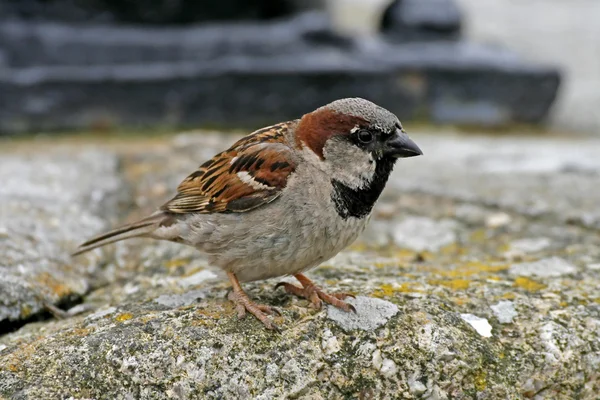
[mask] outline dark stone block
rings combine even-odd
[[[381,30],[386,36],[392,39],[402,41],[455,39],[459,37],[461,28],[461,13],[454,0],[396,0],[385,10],[382,21]]]
[[[337,98],[355,96],[368,98],[397,113],[402,120],[431,119],[442,122],[494,125],[511,123],[516,121],[539,122],[546,116],[558,88],[559,76],[555,70],[523,63],[510,53],[466,43],[442,43],[394,45],[378,40],[358,41],[348,48],[338,49],[331,47],[315,48],[270,57],[228,56],[210,61],[78,67],[74,66],[37,67],[0,71],[0,131],[54,130],[113,125],[258,126],[296,117]]]
[[[396,45],[376,40],[363,49],[364,57],[383,67],[414,72],[410,86],[427,93],[421,117],[441,123],[451,123],[474,124],[490,126],[506,124],[513,122],[538,123],[544,120],[556,96],[560,82],[560,72],[552,67],[534,65],[523,61],[515,54],[507,50],[464,42],[446,42],[412,43]]]
[[[107,65],[139,63],[196,61],[203,62],[229,56],[267,57],[304,51],[312,47],[335,46],[344,41],[330,31],[327,15],[317,12],[310,12],[287,20],[260,24],[250,23],[224,24],[181,28],[119,27],[103,25],[82,26],[53,23],[10,21],[0,24],[0,49],[4,50],[7,64],[13,67],[41,65]]]
[[[3,0],[0,4],[0,17],[26,20],[72,22],[106,22],[161,25],[168,24],[185,24],[212,21],[250,20],[265,20],[292,15],[312,4],[300,1],[290,0]]]

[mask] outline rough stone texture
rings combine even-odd
[[[99,258],[88,255],[88,263],[72,263],[66,250],[89,235],[108,226],[101,216],[106,216],[106,209],[117,209],[119,196],[124,190],[121,179],[117,176],[117,159],[114,154],[89,149],[75,156],[71,151],[23,156],[0,154],[0,258],[0,326],[11,320],[25,319],[40,312],[43,300],[53,303],[69,302],[82,296],[105,278]]]
[[[381,26],[381,30],[388,38],[401,41],[430,40],[453,40],[459,37],[461,29],[461,14],[454,0],[395,0],[388,6],[383,15]]]
[[[281,335],[266,331],[253,317],[238,322],[234,308],[226,299],[228,284],[215,279],[203,255],[175,244],[137,240],[106,248],[102,259],[109,270],[120,271],[121,279],[90,290],[82,305],[95,305],[96,311],[65,320],[31,323],[0,338],[0,397],[13,398],[222,398],[296,398],[305,399],[382,398],[495,399],[499,398],[594,399],[600,390],[600,268],[600,238],[591,219],[576,219],[597,209],[600,142],[583,139],[564,140],[518,136],[491,138],[411,132],[427,156],[400,162],[373,216],[378,238],[372,241],[373,229],[354,245],[308,275],[330,290],[356,293],[357,316],[345,315],[329,310],[313,311],[306,302],[272,289],[277,280],[244,285],[254,299],[280,308],[284,314],[274,321],[282,327]],[[234,138],[189,134],[159,145],[142,141],[110,149],[121,154],[122,175],[131,186],[133,200],[139,208],[129,219],[152,210],[193,167]],[[396,226],[416,216],[433,221],[453,221],[456,241],[431,250],[415,250],[393,244]],[[509,247],[523,240],[544,237],[547,245],[508,256]],[[550,263],[556,274],[530,274],[536,263]],[[65,224],[80,222],[81,215],[73,213],[63,218]],[[110,206],[101,212],[109,220],[117,211]],[[80,267],[86,260],[74,259],[72,265]],[[47,243],[59,245],[54,238],[46,237]],[[530,200],[544,201],[543,209]],[[33,145],[28,152],[39,156]],[[360,329],[353,321],[373,330]]]

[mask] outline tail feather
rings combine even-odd
[[[134,223],[122,226],[97,236],[81,244],[78,248],[71,256],[75,256],[106,245],[112,243],[126,239],[135,237],[139,237],[147,235],[153,232],[160,224],[164,220],[164,215],[161,213],[157,213]]]

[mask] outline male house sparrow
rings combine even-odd
[[[331,258],[355,240],[368,223],[371,211],[385,185],[397,159],[421,155],[421,150],[405,133],[398,118],[387,110],[361,98],[347,98],[332,102],[298,119],[260,129],[243,138],[202,165],[179,185],[176,196],[150,216],[96,237],[82,244],[74,255],[111,243],[133,237],[147,237],[171,241],[192,246],[208,254],[210,263],[226,272],[234,287],[228,298],[235,303],[240,318],[248,311],[257,317],[268,329],[278,329],[266,315],[278,312],[272,307],[254,303],[241,288],[240,283],[293,274],[303,287],[287,283],[279,283],[289,293],[308,298],[318,309],[323,301],[347,311],[355,309],[344,301],[346,294],[327,294],[302,273]]]

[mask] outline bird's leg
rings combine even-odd
[[[302,288],[287,282],[281,282],[276,285],[276,288],[283,286],[286,291],[291,294],[308,299],[312,303],[315,308],[320,309],[323,301],[345,311],[351,311],[356,312],[354,307],[343,300],[349,297],[355,297],[351,294],[345,293],[327,294],[318,286],[303,274],[294,274],[295,278],[301,283]]]
[[[258,319],[269,329],[279,331],[279,328],[268,318],[266,314],[272,315],[275,314],[282,315],[276,308],[264,305],[254,303],[242,289],[238,280],[234,273],[228,272],[227,274],[232,284],[233,289],[228,298],[235,303],[239,319],[245,317],[247,311],[254,315]]]

